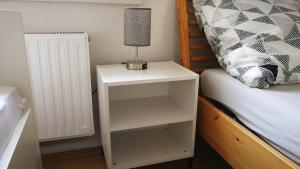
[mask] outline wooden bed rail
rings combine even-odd
[[[207,99],[203,97],[199,97],[198,106],[198,128],[199,132],[204,139],[234,168],[239,169],[300,169],[300,167],[292,161],[276,150],[264,141],[255,135],[249,130],[227,115],[222,111],[211,104]]]

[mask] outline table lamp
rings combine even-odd
[[[126,65],[127,69],[132,70],[142,70],[147,69],[147,62],[138,60],[139,54],[139,47],[141,47],[150,46],[151,36],[151,9],[149,8],[126,8],[124,11],[124,45],[129,46],[135,46],[135,60],[127,62]]]

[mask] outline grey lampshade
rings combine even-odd
[[[126,8],[124,11],[124,45],[131,46],[150,46],[151,38],[151,9],[149,8]]]

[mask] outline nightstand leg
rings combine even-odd
[[[193,169],[193,158],[188,158],[188,169]]]

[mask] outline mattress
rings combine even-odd
[[[267,89],[263,89],[251,88],[243,84],[229,75],[223,69],[211,69],[203,72],[201,76],[201,85],[202,91],[205,96],[221,103],[235,114],[239,120],[256,133],[267,142],[271,144],[275,148],[300,165],[300,84],[290,85],[279,85],[273,86]]]
[[[25,110],[25,100],[20,97],[17,92],[15,88],[11,87],[4,86],[0,86],[0,159],[7,145],[16,126],[22,114]]]

